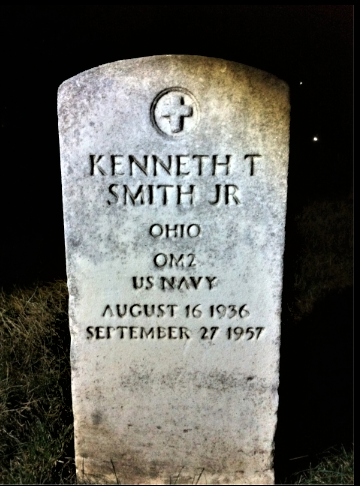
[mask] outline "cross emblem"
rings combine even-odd
[[[184,96],[178,93],[172,93],[164,102],[160,116],[163,118],[168,118],[170,129],[172,133],[177,133],[181,132],[184,128],[184,118],[191,117],[193,116],[193,108],[190,106],[185,104]]]

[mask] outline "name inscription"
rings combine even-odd
[[[193,155],[185,154],[160,156],[156,155],[145,155],[141,156],[114,154],[90,154],[89,158],[90,164],[90,177],[113,177],[148,177],[155,178],[159,176],[165,177],[169,176],[173,179],[199,177],[205,176],[209,178],[220,176],[230,176],[234,162],[235,156],[228,154],[223,156],[198,154]],[[125,206],[179,205],[192,206],[199,202],[205,201],[212,206],[224,205],[229,206],[236,206],[241,204],[238,185],[233,183],[217,184],[211,189],[206,189],[206,194],[201,194],[199,188],[194,184],[135,184],[137,185],[113,183],[107,187],[108,196],[107,205],[121,204]],[[249,176],[255,176],[255,160],[262,156],[258,154],[245,154],[242,159],[250,163]]]

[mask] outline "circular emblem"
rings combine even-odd
[[[153,124],[157,131],[166,136],[178,138],[184,136],[196,127],[199,117],[199,109],[198,104],[194,96],[186,89],[179,87],[173,87],[161,91],[155,98],[151,107],[151,119]]]

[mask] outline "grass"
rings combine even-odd
[[[308,469],[297,474],[294,484],[310,484],[315,485],[319,484],[323,485],[328,484],[354,484],[354,463],[353,450],[347,451],[343,446],[339,449],[333,448],[323,453],[319,463],[315,467],[311,467]]]
[[[0,375],[0,483],[24,484],[45,483],[69,481],[75,478],[73,462],[68,453],[72,450],[73,433],[70,384],[69,341],[67,306],[67,288],[65,282],[56,282],[50,284],[23,289],[18,287],[9,292],[0,294],[0,343],[1,348]]]
[[[330,201],[326,200],[314,201],[303,207],[294,217],[292,223],[295,243],[291,241],[294,253],[293,257],[294,263],[290,276],[291,295],[287,304],[291,307],[290,312],[292,322],[297,322],[312,312],[315,304],[331,291],[339,291],[351,287],[353,282],[353,240],[352,199],[347,199]]]

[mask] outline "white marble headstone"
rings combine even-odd
[[[81,481],[127,484],[273,484],[274,478],[272,462],[278,403],[280,323],[289,136],[289,105],[287,84],[272,75],[244,65],[213,58],[171,55],[120,61],[94,68],[65,81],[59,89],[58,105],[70,321],[72,344],[72,385],[77,473]]]

